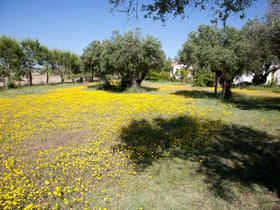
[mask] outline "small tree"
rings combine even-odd
[[[185,68],[181,68],[180,70],[176,71],[175,76],[178,76],[180,80],[181,83],[183,83],[183,82],[186,78],[188,75],[188,70]]]
[[[81,65],[79,56],[77,54],[73,53],[71,53],[70,60],[71,61],[67,64],[70,66],[68,66],[70,70],[70,73],[72,81],[74,84],[75,76],[77,76],[80,72],[81,74],[81,70],[80,65]]]
[[[53,54],[51,50],[49,50],[47,46],[42,46],[40,50],[38,64],[39,64],[44,67],[42,70],[43,73],[46,73],[46,82],[48,85],[49,81],[49,78],[52,71],[52,64]]]
[[[21,47],[19,43],[14,39],[3,34],[0,38],[0,77],[3,81],[6,88],[8,88],[8,84],[11,78],[12,74],[19,73],[20,68],[23,57],[23,52]]]
[[[107,48],[106,47],[110,48],[109,47],[110,43],[108,41],[102,42],[95,40],[89,44],[87,48],[85,48],[83,53],[81,57],[81,61],[83,65],[83,69],[85,73],[91,73],[91,75],[98,75],[105,85],[106,86],[110,86],[110,84],[106,76],[107,73],[110,73],[110,69],[111,69],[109,66],[110,62],[108,56],[107,58],[102,55],[107,56],[107,53],[104,54]],[[104,60],[108,62],[106,64]]]
[[[26,70],[26,75],[28,79],[28,83],[31,87],[33,85],[32,82],[32,68],[37,64],[39,59],[40,59],[40,43],[37,39],[35,40],[29,38],[21,41],[21,45],[23,49],[23,52],[25,57],[23,63],[24,66]]]

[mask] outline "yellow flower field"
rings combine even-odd
[[[221,116],[232,115],[227,106],[218,110],[217,107],[198,108],[196,99],[188,98],[179,95],[169,94],[158,95],[145,93],[141,94],[123,94],[111,93],[89,89],[85,87],[77,87],[51,90],[41,95],[34,95],[0,98],[0,209],[41,209],[102,208],[89,203],[87,199],[89,194],[104,195],[101,202],[106,203],[108,199],[105,192],[108,185],[116,185],[126,187],[126,176],[136,176],[140,170],[139,165],[134,161],[141,159],[141,151],[146,154],[150,154],[150,158],[164,158],[173,153],[178,148],[187,146],[189,151],[206,146],[211,139],[211,130],[224,123]],[[154,147],[148,147],[140,142],[148,142],[137,138],[137,135],[129,130],[134,122],[145,121],[142,125],[144,131],[147,125],[156,130],[160,121],[154,119],[170,119],[186,115],[192,117],[198,127],[193,128],[187,125],[178,133],[186,133],[182,136],[171,135],[172,139],[167,140],[172,143],[167,150],[164,140],[155,143]],[[127,145],[122,140],[120,135],[138,142],[138,149],[133,148],[135,144]],[[180,86],[171,86],[175,90],[184,88]],[[207,119],[213,119],[213,112],[215,116],[215,124]],[[162,91],[168,90],[169,86],[162,86]],[[196,142],[190,141],[193,137],[201,140]],[[151,142],[157,133],[151,133]],[[120,197],[119,193],[115,196]]]

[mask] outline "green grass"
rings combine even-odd
[[[222,118],[227,123],[212,132],[212,142],[204,149],[195,150],[190,153],[183,150],[175,151],[172,155],[158,154],[161,159],[154,159],[148,152],[140,159],[136,154],[134,161],[138,165],[141,174],[128,178],[127,190],[114,200],[114,194],[122,190],[114,188],[107,193],[109,199],[105,204],[108,208],[125,209],[251,209],[280,209],[279,197],[280,193],[280,143],[279,139],[280,125],[280,97],[269,97],[265,99],[261,97],[244,95],[235,93],[232,100],[225,101],[215,97],[213,93],[199,88],[193,88],[192,90],[172,92],[172,94],[199,99],[197,106],[203,108],[208,108],[215,112],[220,112],[223,108],[232,113],[230,118]],[[148,140],[140,143],[149,148],[163,140],[165,135],[180,135],[180,128],[186,128],[186,124],[194,121],[187,117],[171,119],[158,119],[162,126],[160,130],[145,126],[149,123],[142,121],[134,121],[123,131],[126,135],[120,139],[131,148],[137,148],[134,153],[143,154],[143,150],[126,136],[135,136],[142,139],[153,139],[152,143]],[[274,90],[278,93],[278,89],[260,89],[263,90]],[[214,116],[209,122],[218,120]],[[189,123],[190,128],[197,125]],[[155,90],[161,92],[154,86]]]
[[[267,86],[248,86],[247,89],[252,90],[265,90],[274,91],[280,93],[280,87],[278,86],[271,87]]]
[[[66,83],[61,83],[45,85],[34,85],[30,87],[28,86],[22,86],[18,88],[14,89],[8,89],[8,90],[2,87],[0,89],[0,97],[11,97],[29,95],[39,95],[44,94],[49,90],[74,87],[80,86],[85,84],[83,83],[79,83],[65,82]]]

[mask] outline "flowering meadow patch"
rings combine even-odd
[[[138,162],[147,153],[151,159],[166,158],[182,146],[190,152],[196,149],[203,149],[211,139],[212,130],[223,124],[222,120],[210,121],[214,113],[217,120],[231,113],[226,106],[219,110],[215,107],[198,108],[196,104],[198,100],[172,94],[164,94],[160,95],[147,93],[137,94],[119,94],[93,90],[86,87],[72,87],[74,88],[57,89],[49,91],[41,95],[32,95],[0,98],[0,209],[43,209],[98,208],[102,206],[95,206],[87,200],[89,194],[101,196],[100,203],[107,203],[111,200],[106,193],[108,186],[114,185],[122,186],[125,191],[126,176],[134,176],[141,172]],[[183,117],[187,115],[190,123],[186,123],[172,134],[166,134],[159,138],[164,129],[158,129],[163,126],[164,120]],[[134,129],[136,125],[148,133],[143,140]],[[121,197],[121,191],[115,194],[116,199]],[[174,90],[183,88],[181,86],[171,86]],[[121,140],[128,139],[132,144]],[[168,86],[163,86],[164,90],[168,90]]]

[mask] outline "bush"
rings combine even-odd
[[[268,82],[265,86],[266,87],[276,87],[277,85],[277,81],[278,83],[277,79],[275,79],[273,80]]]
[[[199,72],[195,75],[194,80],[194,82],[196,86],[205,87],[210,87],[214,85],[215,74],[212,72]]]
[[[178,79],[174,76],[170,77],[167,79],[167,81],[172,82],[178,82]]]
[[[150,72],[146,77],[145,80],[152,81],[162,81],[169,80],[170,77],[168,72],[163,72],[165,71],[159,72],[155,72],[154,71]]]
[[[8,81],[8,88],[10,89],[14,89],[18,88],[18,84],[17,86],[14,82],[10,81],[9,83]]]

